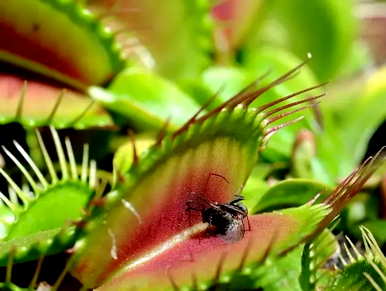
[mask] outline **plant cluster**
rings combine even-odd
[[[0,156],[0,238],[1,290],[199,290],[215,289],[224,290],[386,290],[386,259],[382,250],[386,242],[386,176],[385,147],[376,139],[386,115],[385,69],[375,63],[364,41],[359,39],[359,21],[352,11],[364,8],[354,0],[276,1],[225,0],[217,3],[207,0],[11,0],[0,2],[0,130],[2,134]]]

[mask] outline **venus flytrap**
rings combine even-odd
[[[90,203],[95,211],[86,217],[87,225],[81,228],[82,238],[76,242],[75,252],[64,272],[70,270],[86,287],[99,286],[101,290],[126,290],[132,287],[144,289],[151,288],[169,289],[173,286],[193,287],[197,284],[207,287],[220,284],[234,284],[239,281],[240,275],[247,274],[253,285],[242,285],[247,288],[266,281],[264,268],[299,247],[302,243],[310,241],[329,225],[343,207],[360,189],[375,169],[384,162],[382,153],[368,160],[348,177],[320,203],[312,205],[307,203],[297,208],[287,209],[276,212],[248,216],[252,227],[239,242],[230,243],[215,235],[205,232],[207,225],[202,224],[199,213],[187,214],[187,201],[200,197],[220,203],[229,202],[235,194],[239,193],[256,162],[258,154],[273,133],[297,120],[296,113],[310,107],[307,103],[321,97],[319,96],[305,98],[282,105],[281,103],[297,96],[293,93],[255,109],[248,106],[266,90],[288,79],[300,69],[300,65],[257,91],[243,91],[219,106],[205,113],[202,108],[178,130],[170,134],[166,132],[160,134],[160,139],[141,156],[133,157],[133,163],[126,175],[125,184],[117,184],[116,190],[99,203],[95,200]],[[95,182],[95,166],[88,163],[87,150],[80,174],[77,170],[70,141],[66,140],[66,155],[56,132],[52,130],[62,176],[58,177],[42,140],[38,137],[52,180],[61,185],[61,180],[81,179],[89,181],[91,189]],[[12,244],[16,260],[30,258],[25,250],[30,247],[36,251],[35,245],[45,244],[46,239],[39,235],[23,245]],[[207,182],[210,172],[226,177],[227,183],[220,179]],[[9,176],[5,175],[16,191],[22,193]],[[39,254],[47,254],[54,248],[41,248]],[[33,189],[41,186],[32,179],[28,178]],[[47,194],[36,200],[36,205],[43,201]],[[37,176],[44,182],[44,178],[35,170]],[[27,172],[23,167],[19,162],[20,171]],[[293,117],[290,121],[281,121],[287,117]],[[7,149],[6,154],[13,158],[12,153]],[[56,238],[57,231],[53,229],[52,235]],[[20,255],[17,251],[19,246],[23,251]],[[27,163],[32,164],[31,160],[25,156]],[[88,171],[92,177],[87,179]],[[19,146],[15,147],[23,153]]]
[[[186,202],[190,196],[200,195],[212,201],[223,203],[230,201],[243,185],[257,158],[256,152],[264,146],[270,136],[284,126],[292,124],[298,117],[278,125],[272,124],[310,107],[306,105],[310,100],[317,100],[320,96],[305,98],[282,105],[280,104],[294,98],[298,94],[291,94],[257,108],[248,109],[248,106],[266,90],[291,78],[303,65],[303,63],[265,86],[255,91],[243,91],[219,106],[200,116],[202,109],[174,133],[166,136],[147,151],[146,155],[131,166],[128,172],[127,185],[118,187],[119,194],[112,205],[108,205],[106,211],[85,237],[85,242],[79,243],[81,251],[77,254],[79,258],[74,271],[85,285],[94,286],[105,280],[108,275],[122,265],[144,255],[163,241],[187,228]],[[229,184],[222,181],[211,182],[209,193],[201,190],[210,172],[225,177]],[[139,225],[136,217],[122,203],[122,198],[130,202],[144,222]],[[116,260],[109,255],[112,247],[112,233],[114,238],[114,246],[119,250]],[[103,256],[99,247],[97,251],[92,245],[106,245]],[[228,161],[225,165],[222,161],[226,156]],[[125,243],[125,237],[130,237],[129,241]],[[123,225],[120,221],[127,221]],[[126,251],[121,250],[122,246]]]
[[[15,148],[11,149],[3,148],[4,153],[12,160],[28,182],[28,187],[21,187],[1,168],[0,173],[10,186],[9,198],[1,193],[2,208],[7,214],[2,220],[1,224],[3,229],[0,254],[1,265],[5,265],[10,255],[14,252],[13,260],[16,262],[34,259],[44,255],[60,252],[72,244],[76,238],[76,228],[74,223],[82,217],[89,201],[97,189],[95,162],[89,160],[87,146],[84,151],[84,157],[79,173],[71,143],[69,139],[65,138],[65,150],[56,131],[52,127],[51,130],[59,162],[59,171],[57,172],[39,132],[36,132],[40,147],[48,172],[48,177],[37,167],[35,163],[25,150],[18,143],[14,142]],[[14,153],[18,152],[22,158],[18,159]],[[49,219],[45,218],[49,212]]]
[[[0,287],[15,290],[28,287],[18,280],[21,273],[11,271],[19,262],[38,259],[28,290],[47,288],[76,288],[68,284],[69,272],[81,281],[83,288],[96,287],[101,290],[160,289],[214,289],[267,288],[273,290],[312,290],[321,286],[371,286],[377,290],[383,288],[384,272],[380,259],[367,263],[365,273],[350,269],[349,264],[342,271],[326,269],[324,264],[336,250],[336,239],[326,229],[377,168],[385,164],[382,153],[368,160],[344,180],[339,180],[358,163],[359,152],[350,163],[338,159],[327,138],[310,151],[293,159],[305,167],[297,168],[296,176],[316,179],[294,179],[272,184],[291,173],[289,164],[292,144],[299,128],[313,129],[315,136],[322,127],[318,103],[323,94],[316,83],[313,73],[323,80],[337,73],[343,61],[342,51],[350,55],[353,27],[345,24],[355,22],[341,7],[351,7],[348,2],[316,1],[298,10],[278,0],[273,10],[266,9],[272,5],[242,0],[229,23],[236,23],[228,38],[218,39],[219,33],[228,29],[212,21],[210,1],[164,0],[160,6],[157,1],[101,0],[78,1],[70,0],[12,0],[0,5],[0,59],[49,78],[44,81],[21,73],[19,69],[2,67],[0,77],[0,124],[18,122],[28,130],[37,126],[80,129],[105,126],[127,132],[126,126],[137,131],[130,134],[131,143],[114,154],[112,185],[99,181],[103,174],[89,158],[89,148],[84,148],[82,161],[77,163],[72,142],[68,139],[61,141],[57,132],[51,128],[57,161],[38,132],[37,139],[46,168],[36,158],[33,142],[28,137],[29,153],[17,143],[6,146],[1,154],[6,157],[6,169],[1,167],[0,172],[10,190],[0,195],[0,262],[6,267],[4,283]],[[226,240],[215,231],[218,225],[203,223],[202,211],[187,211],[191,200],[208,201],[212,207],[228,204],[245,189],[248,220],[251,225],[238,240]],[[43,257],[66,250],[72,255],[58,278],[45,278]],[[278,39],[267,39],[267,31],[276,30],[270,19],[282,15],[281,23],[289,22]],[[321,153],[334,161],[316,176],[311,161]],[[371,130],[381,118],[382,108],[376,106],[379,99],[370,95],[366,99],[377,108]],[[309,69],[291,54],[303,57],[309,51],[316,56]],[[155,143],[142,146],[135,142],[137,134],[146,134]],[[109,176],[110,161],[99,164]],[[114,144],[119,131],[108,136],[110,144]],[[347,171],[342,174],[333,167],[340,164]],[[14,172],[20,173],[24,184],[18,182]],[[94,151],[104,147],[99,143],[90,147]],[[297,26],[306,30],[299,38]],[[291,49],[283,49],[283,43],[292,44]],[[355,125],[346,134],[354,136]],[[95,101],[84,98],[87,91]],[[319,182],[326,177],[329,187]],[[319,123],[315,122],[312,113],[317,113]],[[298,18],[288,17],[292,13],[299,13]],[[367,141],[360,141],[362,151]],[[374,250],[374,240],[367,239]],[[319,16],[309,18],[316,10]],[[348,138],[348,144],[357,140]],[[102,105],[113,112],[104,111]]]
[[[102,84],[111,79],[116,72],[123,68],[124,62],[121,57],[119,47],[112,33],[102,26],[98,19],[87,10],[74,1],[57,0],[49,1],[29,1],[14,0],[9,2],[2,2],[0,7],[1,31],[0,36],[1,40],[12,39],[12,41],[2,41],[0,47],[0,59],[10,62],[68,84],[79,89],[83,89],[92,84]],[[39,11],[39,13],[24,13],[27,11]],[[65,40],[66,45],[62,45]]]
[[[339,250],[336,264],[332,270],[320,270],[323,277],[321,278],[320,282],[317,282],[316,287],[323,288],[330,290],[341,290],[349,287],[355,290],[384,290],[386,283],[385,276],[386,264],[385,257],[370,231],[364,227],[360,227],[364,248],[361,248],[356,245],[347,237],[345,238],[345,242],[342,243]]]
[[[20,77],[12,74],[0,73],[0,124],[8,124],[14,122],[18,122],[26,128],[33,128],[50,125],[59,128],[70,128],[83,129],[93,127],[108,127],[113,125],[111,118],[105,110],[91,99],[78,92],[71,89],[63,89],[45,82],[33,80],[25,81]]]
[[[258,266],[266,261],[267,256],[279,257],[290,253],[304,242],[310,241],[321,234],[319,241],[314,241],[313,251],[317,253],[314,268],[319,269],[336,250],[334,239],[329,233],[320,234],[331,222],[344,205],[356,194],[375,170],[386,161],[383,148],[374,158],[370,158],[355,170],[320,203],[312,205],[307,203],[300,207],[287,209],[276,212],[249,216],[251,230],[246,232],[243,239],[235,243],[227,243],[219,237],[204,234],[196,235],[192,234],[178,244],[173,244],[138,264],[129,261],[120,267],[119,272],[114,272],[112,278],[108,279],[98,290],[127,290],[134,287],[143,290],[154,290],[156,285],[159,290],[170,289],[176,287],[191,287],[195,284],[193,280],[206,282],[207,286],[216,285],[237,279],[239,272],[248,267],[252,267],[254,271],[249,273],[255,285],[262,279]],[[83,272],[86,265],[78,265],[76,272]],[[237,288],[250,288],[257,285],[247,286],[240,282]],[[315,278],[311,281],[316,284],[320,278]],[[325,252],[327,246],[329,251]]]

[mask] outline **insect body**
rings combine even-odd
[[[208,232],[215,235],[220,235],[224,240],[233,242],[238,241],[243,238],[245,231],[244,219],[247,219],[248,223],[248,230],[250,230],[247,208],[242,204],[243,196],[237,195],[233,200],[228,203],[211,202],[199,196],[198,195],[196,201],[191,200],[187,202],[187,211],[201,211],[202,221],[207,223],[210,225]],[[218,176],[217,174],[211,174]]]

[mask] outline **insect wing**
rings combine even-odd
[[[200,196],[196,196],[192,199],[187,201],[186,204],[186,210],[202,211],[209,207],[213,207],[214,204],[213,204],[206,199]]]

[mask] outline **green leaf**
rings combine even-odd
[[[130,168],[134,163],[135,155],[139,155],[146,150],[152,145],[156,142],[151,138],[147,136],[136,136],[134,141],[129,141],[120,146],[114,155],[113,164],[114,168],[118,173],[119,175],[123,175],[127,173]],[[134,154],[134,146],[136,152]]]
[[[218,97],[217,99],[220,103],[220,104],[235,95],[248,85],[253,79],[250,73],[244,69],[236,67],[224,66],[217,66],[209,68],[202,73],[202,82],[208,89],[211,93],[211,96],[218,93]]]
[[[30,291],[30,289],[28,288],[21,288],[9,282],[7,283],[0,283],[0,286],[1,290],[8,291]]]
[[[255,285],[260,287],[266,290],[300,291],[302,290],[299,283],[297,279],[300,274],[301,270],[301,263],[300,265],[302,251],[303,247],[297,247],[296,249],[290,252],[284,256],[277,258],[274,260],[268,260],[265,266],[260,267],[259,273],[257,281]]]
[[[294,177],[300,178],[304,178],[313,179],[312,162],[316,154],[316,150],[315,139],[313,133],[307,130],[301,130],[296,137],[293,148],[291,159],[292,165],[291,172]]]
[[[301,58],[308,53],[313,54],[313,61],[309,64],[320,80],[325,81],[330,79],[336,75],[344,64],[350,54],[354,38],[356,34],[356,28],[357,24],[354,15],[354,1],[350,0],[334,1],[336,0],[319,0],[309,1],[297,0],[293,1],[279,0],[275,3],[273,14],[281,24],[286,36],[286,42],[291,46],[293,51]]]
[[[212,108],[219,105],[238,93],[250,84],[254,80],[255,76],[243,68],[235,66],[222,66],[218,65],[207,68],[202,74],[200,78],[182,80],[184,81],[179,83],[183,89],[195,99],[197,103],[204,105],[215,96],[208,108]]]
[[[8,241],[10,240],[19,239],[40,231],[44,231],[56,228],[72,221],[76,221],[83,215],[82,211],[83,211],[93,191],[86,185],[82,185],[81,183],[68,181],[60,184],[56,184],[39,194],[39,198],[29,204],[27,211],[24,211],[18,214],[17,221],[8,228],[8,234],[4,240]],[[49,219],[47,219],[47,214],[49,214]],[[71,204],[67,202],[71,200]],[[52,211],[54,209],[57,211]]]
[[[321,198],[331,191],[331,187],[330,187],[315,180],[303,179],[287,179],[280,182],[273,186],[265,192],[260,199],[259,202],[253,210],[253,213],[286,207],[293,206],[301,205],[311,200],[317,196],[317,194],[322,194]]]
[[[243,190],[243,195],[245,199],[244,202],[245,205],[250,211],[255,208],[255,207],[261,199],[264,194],[269,188],[268,182],[263,179],[266,178],[258,175],[262,173],[267,172],[272,168],[265,164],[257,163],[246,184]]]
[[[379,276],[379,274],[374,270],[372,265],[368,262],[364,260],[358,261],[345,267],[342,272],[338,275],[331,289],[335,291],[348,289],[358,291],[373,291],[374,289],[373,285],[367,280],[364,274],[370,275],[377,283],[382,289],[386,288],[386,285]]]
[[[198,105],[187,95],[182,92],[171,82],[158,76],[155,74],[141,69],[131,68],[124,71],[118,75],[107,89],[103,89],[98,87],[94,87],[89,90],[91,96],[108,108],[123,115],[136,127],[142,129],[151,129],[153,130],[162,128],[168,118],[170,118],[170,127],[174,129],[185,122],[188,116],[191,116],[194,112],[198,110]]]
[[[367,221],[369,222],[364,222],[363,225],[364,226],[371,232],[378,242],[382,245],[386,243],[386,235],[385,231],[386,227],[386,220],[376,219],[378,220]]]
[[[324,129],[316,134],[317,154],[317,158],[314,162],[314,176],[318,175],[322,170],[328,175],[322,181],[332,184],[343,177],[362,160],[366,151],[369,140],[373,134],[386,118],[386,108],[384,104],[386,93],[386,89],[384,83],[386,69],[381,69],[375,73],[363,84],[362,80],[355,81],[360,84],[360,88],[355,87],[356,91],[347,93],[347,84],[343,84],[340,88],[340,92],[336,92],[331,100],[327,100],[326,104],[322,107],[323,111]],[[333,157],[340,156],[339,160]],[[348,93],[350,98],[345,97]]]

